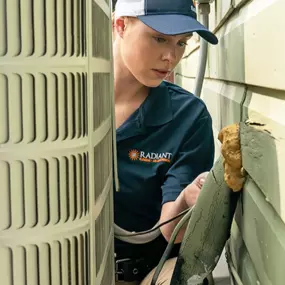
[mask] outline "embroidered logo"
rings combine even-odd
[[[140,151],[135,149],[133,149],[129,151],[128,155],[130,159],[130,160],[134,161],[138,160],[142,162],[152,163],[165,162],[170,163],[172,158],[173,154],[168,152],[159,153],[151,152]]]
[[[139,151],[134,149],[132,150],[130,150],[129,153],[129,158],[134,161],[139,159]]]

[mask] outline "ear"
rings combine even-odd
[[[114,26],[117,33],[120,37],[123,37],[124,33],[126,29],[126,18],[120,17],[116,19],[115,18]]]

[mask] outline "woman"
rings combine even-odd
[[[204,103],[198,98],[181,88],[163,80],[168,77],[183,56],[187,43],[193,32],[197,32],[205,39],[213,44],[217,43],[217,38],[197,21],[193,2],[188,0],[118,0],[115,11],[113,52],[114,56],[115,94],[115,109],[117,136],[117,151],[120,191],[114,193],[115,223],[124,229],[137,232],[150,229],[158,221],[166,221],[195,204],[207,171],[212,167],[214,150],[211,118]],[[143,279],[142,284],[150,284],[151,274],[147,275],[158,263],[178,221],[174,221],[161,227],[161,235],[153,241],[142,245],[134,245],[115,239],[115,247],[117,266],[117,280],[126,284],[138,284]],[[175,259],[170,259],[164,268],[164,272],[160,278],[164,285],[170,284],[171,274],[175,263]],[[175,241],[179,244],[184,234],[182,229]],[[177,256],[178,246],[172,253],[172,257]]]

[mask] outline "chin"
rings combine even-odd
[[[163,80],[163,79],[158,80],[158,79],[153,80],[149,79],[148,80],[144,80],[142,81],[143,85],[148,86],[146,87],[154,88],[159,86]]]

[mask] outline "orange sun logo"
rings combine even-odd
[[[129,158],[134,161],[137,160],[138,160],[139,156],[139,151],[137,150],[133,150],[135,149],[129,151]]]

